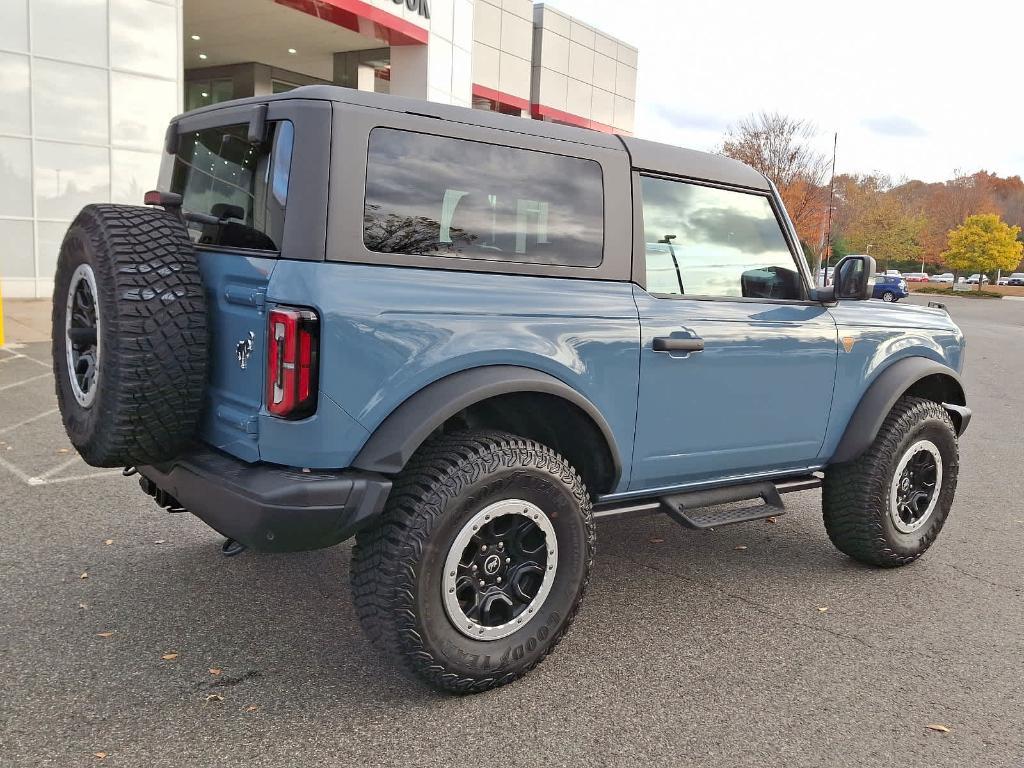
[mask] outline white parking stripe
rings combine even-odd
[[[10,356],[0,359],[0,363],[2,363],[18,359],[26,359],[47,368],[51,368],[51,363],[38,360],[29,356],[20,353],[12,352]],[[9,349],[5,351],[10,351]]]
[[[60,410],[58,408],[54,408],[34,416],[26,419],[20,422],[0,428],[0,435],[28,424],[56,413]]]
[[[51,376],[50,372],[36,376],[6,385],[0,386],[0,392],[10,389],[38,380]]]
[[[27,484],[32,485],[37,484],[32,477],[13,464],[0,457],[0,466],[6,469],[16,476],[19,479]]]
[[[110,469],[87,474],[65,477],[43,480],[32,478],[29,484],[35,486],[51,485],[83,480],[105,477],[111,477],[122,474],[122,470],[116,469]]]
[[[80,460],[80,456],[76,454],[67,460],[48,470],[32,478],[31,479],[32,484],[39,484],[66,468],[74,464]]]

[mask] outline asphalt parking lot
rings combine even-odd
[[[723,766],[1024,766],[1024,501],[1021,497],[1024,301],[947,300],[969,340],[966,382],[975,420],[962,442],[962,466],[956,504],[940,540],[919,563],[887,572],[858,566],[832,548],[822,528],[817,490],[787,496],[789,512],[774,524],[759,522],[695,534],[661,518],[601,524],[597,563],[586,603],[571,634],[545,663],[521,682],[483,695],[463,699],[435,693],[401,676],[362,639],[348,594],[349,545],[306,554],[220,556],[220,537],[190,515],[161,512],[120,471],[90,469],[71,451],[57,414],[45,343],[0,352],[0,764],[7,766],[365,765],[446,766],[718,765]]]

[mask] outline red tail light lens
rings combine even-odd
[[[270,413],[276,416],[294,419],[307,417],[316,411],[319,332],[319,322],[316,313],[310,310],[278,307],[269,312],[267,368],[267,408]]]

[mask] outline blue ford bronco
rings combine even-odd
[[[784,493],[821,487],[825,529],[839,551],[883,568],[911,563],[934,543],[952,506],[958,471],[958,439],[971,419],[961,382],[964,336],[943,309],[871,303],[875,264],[869,256],[848,257],[836,267],[834,285],[816,288],[778,192],[763,175],[731,159],[622,136],[335,87],[311,86],[274,96],[225,103],[183,114],[169,124],[158,189],[146,194],[146,206],[88,205],[72,223],[61,248],[54,295],[53,351],[60,408],[70,440],[91,465],[125,467],[162,508],[193,513],[228,538],[226,550],[296,551],[330,546],[353,537],[351,583],[355,608],[369,638],[431,684],[451,691],[480,691],[510,682],[536,666],[564,636],[579,608],[592,568],[599,519],[663,513],[688,528],[703,529],[782,514]]]

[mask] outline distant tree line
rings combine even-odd
[[[729,128],[718,151],[755,167],[776,184],[797,230],[806,255],[813,265],[831,255],[832,261],[849,253],[869,253],[878,260],[880,268],[893,268],[905,271],[960,271],[969,262],[952,256],[954,245],[962,250],[963,237],[951,242],[952,235],[975,215],[995,215],[996,220],[986,219],[983,224],[990,229],[998,223],[1007,225],[1012,236],[1022,242],[1021,230],[1024,226],[1024,183],[1020,176],[1004,177],[982,170],[970,174],[957,170],[948,181],[932,183],[903,179],[895,180],[885,174],[838,175],[835,180],[831,240],[826,244],[831,159],[812,143],[817,132],[813,124],[776,113],[763,112],[749,116]],[[983,263],[1005,265],[1013,260],[1011,251],[1021,258],[1020,248],[1002,251],[1004,258],[979,262],[975,270],[986,271]],[[1024,263],[1002,266],[1004,271],[1024,271]]]

